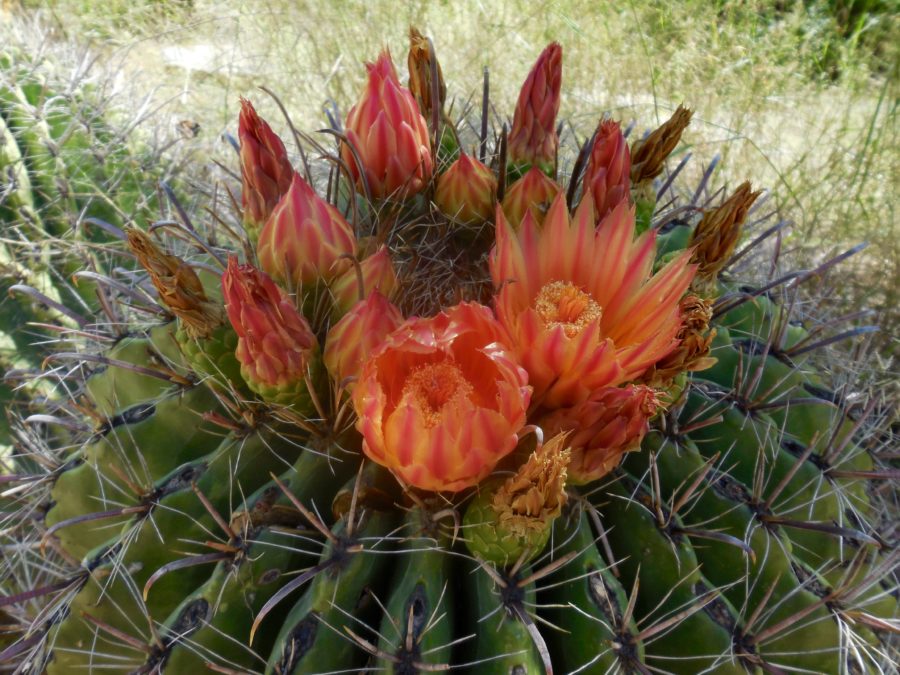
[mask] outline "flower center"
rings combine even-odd
[[[455,405],[469,400],[474,390],[471,383],[467,380],[458,366],[451,362],[445,362],[422,365],[415,369],[405,382],[402,394],[403,398],[411,397],[423,415],[427,427],[434,427],[440,420],[443,409],[449,405]]]
[[[579,334],[587,325],[601,317],[602,311],[598,303],[588,294],[572,283],[561,281],[554,281],[543,286],[535,298],[534,307],[537,313],[547,328],[562,326],[566,335],[571,338]]]

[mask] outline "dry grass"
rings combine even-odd
[[[586,135],[602,113],[647,127],[664,118],[681,101],[697,111],[686,140],[690,151],[704,161],[720,154],[719,182],[736,183],[746,178],[773,191],[773,204],[797,224],[784,245],[804,265],[865,239],[871,247],[843,270],[846,279],[835,305],[876,307],[886,331],[881,340],[888,354],[897,343],[890,337],[900,324],[900,246],[897,242],[898,133],[897,18],[887,13],[865,17],[848,39],[839,38],[825,3],[781,3],[795,8],[776,13],[774,2],[641,1],[605,4],[594,0],[441,2],[372,0],[215,2],[204,0],[161,3],[111,2],[99,13],[95,3],[61,0],[42,7],[65,36],[91,40],[107,59],[121,64],[123,81],[157,92],[170,128],[184,117],[198,121],[206,132],[199,141],[214,140],[222,129],[234,131],[238,95],[251,95],[270,120],[281,122],[272,102],[254,87],[264,84],[282,96],[297,125],[309,130],[324,127],[323,107],[334,101],[344,108],[356,97],[364,72],[360,61],[373,58],[384,45],[403,58],[407,25],[415,24],[432,36],[458,111],[480,87],[482,65],[490,67],[493,99],[499,116],[509,115],[519,85],[536,53],[551,39],[565,46],[563,115],[570,120],[575,134]]]

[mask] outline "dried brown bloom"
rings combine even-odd
[[[736,190],[721,206],[707,211],[694,231],[690,244],[694,250],[691,262],[698,264],[698,272],[695,281],[695,287],[704,290],[715,281],[718,274],[730,258],[740,237],[741,229],[750,208],[761,193],[752,191],[750,183],[745,181]]]
[[[523,535],[530,530],[543,531],[550,522],[559,515],[567,500],[565,489],[570,452],[566,445],[568,433],[560,433],[536,449],[518,471],[498,488],[492,499],[492,506],[498,515],[499,527]]]
[[[688,294],[680,302],[680,310],[682,317],[682,327],[677,336],[680,342],[679,346],[649,369],[642,377],[642,381],[654,387],[665,388],[682,372],[706,370],[716,362],[715,358],[709,356],[711,344],[716,334],[715,329],[709,329],[709,323],[712,317],[712,303],[694,294]]]
[[[409,87],[419,106],[421,113],[430,123],[435,103],[432,99],[433,89],[433,66],[437,76],[438,109],[442,111],[446,96],[446,87],[444,82],[440,65],[435,58],[432,66],[432,52],[430,48],[428,39],[412,25],[409,30],[410,46],[408,55]]]
[[[689,124],[692,116],[692,111],[680,105],[671,118],[643,139],[637,140],[631,148],[631,181],[634,186],[638,186],[642,182],[652,180],[662,171],[664,161],[675,148],[680,140],[683,132]]]
[[[127,243],[141,265],[145,268],[165,307],[180,319],[189,337],[193,339],[206,338],[224,322],[224,314],[222,308],[209,301],[198,277],[192,268],[178,257],[166,253],[158,247],[148,234],[138,228],[128,228],[127,233]]]

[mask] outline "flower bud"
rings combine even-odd
[[[345,125],[346,135],[361,163],[362,175],[351,148],[346,144],[342,144],[342,156],[361,192],[365,181],[373,198],[403,198],[420,192],[431,178],[433,169],[428,128],[410,91],[400,85],[390,54],[385,50],[374,64],[367,64],[369,78],[361,100],[349,110]]]
[[[359,301],[370,296],[376,290],[388,298],[392,295],[397,283],[397,278],[392,259],[386,246],[382,245],[376,252],[365,258],[358,265],[352,265],[332,281],[330,288],[333,300],[334,311],[332,315],[336,318],[345,314]]]
[[[311,409],[306,381],[318,351],[316,338],[304,317],[297,311],[291,298],[263,272],[249,265],[238,263],[236,257],[230,257],[222,282],[228,317],[238,336],[236,355],[241,365],[241,374],[252,390],[269,402],[296,405],[298,412],[305,412]]]
[[[399,310],[383,295],[375,289],[364,299],[354,305],[329,331],[325,342],[324,363],[330,375],[336,382],[341,383],[348,379],[358,377],[363,364],[368,358],[382,343],[387,336],[403,322],[403,317]],[[352,389],[352,381],[347,388]]]
[[[508,188],[501,204],[503,212],[510,225],[516,230],[522,222],[526,213],[530,212],[536,224],[541,225],[550,206],[562,188],[535,166],[515,182]]]
[[[344,271],[352,264],[348,257],[355,253],[356,240],[352,229],[337,209],[316,194],[313,189],[299,174],[295,174],[289,190],[277,205],[260,233],[257,254],[261,268],[281,283],[299,288],[305,285],[315,285],[320,280],[328,281]]]
[[[556,117],[559,110],[562,66],[562,47],[554,41],[544,49],[526,78],[519,95],[508,140],[509,161],[512,165],[537,166],[548,173],[555,169],[559,140],[556,130]]]
[[[617,122],[607,119],[601,121],[596,133],[587,170],[585,174],[583,193],[585,198],[593,198],[595,216],[598,221],[602,220],[621,200],[629,198],[631,158],[627,143]]]
[[[242,98],[239,120],[239,132],[242,184],[242,204],[245,228],[254,240],[276,205],[289,188],[294,172],[289,162],[284,144],[265,121],[259,117],[250,101]]]
[[[622,388],[608,387],[596,391],[589,399],[570,408],[557,409],[544,416],[539,423],[545,434],[553,435],[565,432],[571,432],[568,442],[572,455],[568,470],[570,482],[574,484],[583,484],[598,479],[613,470],[626,452],[638,449],[643,438],[649,428],[649,422],[656,413],[660,405],[656,392],[652,388],[642,385],[630,385]]]
[[[463,530],[468,548],[476,556],[502,568],[518,562],[527,562],[539,554],[547,543],[554,519],[559,516],[567,500],[565,489],[570,452],[567,448],[567,434],[561,433],[537,448],[514,475],[498,486],[490,484],[482,486],[465,512]]]
[[[439,177],[434,197],[434,201],[442,213],[462,223],[481,223],[489,219],[493,215],[497,189],[497,179],[489,168],[472,156],[462,153],[458,159]]]

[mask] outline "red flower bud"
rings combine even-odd
[[[343,257],[355,254],[356,240],[351,227],[336,208],[317,195],[313,189],[299,174],[295,174],[289,190],[279,202],[260,233],[257,254],[261,268],[282,283],[300,286],[306,284],[314,285],[321,279],[328,281],[351,266],[351,261]]]
[[[383,295],[375,289],[366,299],[355,304],[350,311],[329,330],[325,343],[324,362],[331,377],[340,383],[349,378],[356,378],[366,360],[382,343],[387,336],[403,322],[402,313]]]
[[[556,131],[556,117],[559,110],[562,66],[562,47],[555,42],[547,46],[540,55],[525,81],[519,95],[508,140],[509,161],[513,164],[528,164],[540,166],[544,170],[551,169],[555,166],[559,140]]]
[[[374,64],[367,64],[368,80],[363,96],[349,111],[345,125],[345,133],[361,161],[365,179],[374,198],[405,197],[420,192],[431,178],[433,168],[428,127],[411,92],[400,83],[389,53],[386,49]],[[342,157],[361,190],[363,185],[363,178],[351,148],[344,144],[342,148]]]
[[[544,174],[540,169],[534,167],[509,187],[502,202],[502,210],[508,221],[514,228],[518,228],[526,214],[530,212],[536,224],[542,224],[546,213],[554,200],[561,190],[560,186]]]
[[[630,385],[623,388],[608,387],[596,391],[588,400],[569,408],[557,409],[543,417],[539,423],[545,434],[551,437],[564,432],[571,432],[567,444],[571,450],[571,459],[568,469],[569,481],[574,484],[583,484],[604,476],[616,467],[625,453],[638,449],[643,438],[649,428],[649,422],[659,409],[659,402],[653,389],[643,385]]]
[[[597,130],[587,170],[585,174],[583,193],[585,198],[592,197],[594,201],[595,219],[602,220],[623,198],[630,198],[630,170],[631,162],[629,149],[618,123],[611,120],[602,120]]]
[[[463,223],[482,223],[493,215],[497,189],[497,179],[489,168],[472,156],[462,153],[458,159],[439,177],[433,201],[443,213]]]
[[[264,273],[250,265],[238,264],[236,257],[231,257],[222,279],[222,283],[228,317],[238,336],[236,355],[241,365],[241,373],[251,389],[268,400],[281,403],[293,403],[308,397],[305,380],[318,347],[316,338],[304,317],[297,311],[291,298]]]
[[[390,254],[386,246],[381,246],[377,251],[360,262],[358,267],[351,266],[333,281],[330,286],[336,315],[340,316],[346,313],[360,300],[370,296],[372,292],[377,290],[386,297],[390,297],[397,283],[397,277]],[[360,276],[363,284],[360,290]]]
[[[242,204],[245,227],[253,237],[264,224],[280,199],[288,191],[294,171],[288,159],[284,144],[265,121],[259,117],[250,101],[242,98],[239,119],[239,132],[242,184]]]

